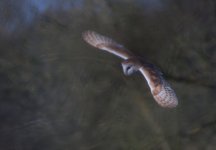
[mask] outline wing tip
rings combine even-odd
[[[162,107],[167,108],[174,108],[178,106],[178,100],[176,96],[174,94],[172,97],[164,98],[156,96],[154,96],[154,98],[158,104]]]
[[[86,32],[85,30],[82,34],[82,37],[84,40],[85,41],[89,44],[93,46],[97,46],[97,41],[96,36],[97,38],[97,33],[93,31],[89,30],[88,30]]]
[[[104,45],[102,46],[113,45],[120,46],[120,45],[110,38],[106,36],[104,36],[96,32],[91,30],[86,30],[88,31],[84,31],[82,34],[83,39],[89,44],[95,47],[100,48],[100,46]]]
[[[83,32],[82,35],[83,39],[87,38],[87,37],[92,35],[95,34],[96,34],[96,32],[91,30],[87,30]]]

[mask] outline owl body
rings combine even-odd
[[[140,71],[146,80],[150,88],[152,94],[154,98],[159,105],[163,107],[169,108],[173,108],[177,106],[178,104],[178,100],[176,95],[174,91],[168,83],[163,77],[161,72],[156,66],[152,64],[147,62],[139,57],[137,57],[130,51],[123,46],[123,45],[119,44],[110,38],[107,37],[97,33],[93,31],[87,31],[83,33],[83,38],[86,42],[95,47],[113,54],[123,59],[122,63],[123,73],[128,76],[132,74],[137,71]]]

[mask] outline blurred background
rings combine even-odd
[[[216,0],[210,0],[83,0],[0,0],[0,120],[0,149],[5,150],[216,150],[216,145],[216,58]],[[93,30],[110,37],[123,44],[136,54],[145,58],[160,67],[165,77],[175,90],[179,100],[179,106],[174,109],[163,109],[153,99],[145,81],[139,73],[128,77],[124,76],[121,67],[121,60],[114,56],[98,50],[88,45],[82,40],[81,35],[84,30]]]

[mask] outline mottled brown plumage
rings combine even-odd
[[[119,44],[110,38],[104,36],[97,33],[93,31],[87,31],[83,33],[83,39],[88,43],[93,46],[102,50],[104,50],[124,59],[122,63],[122,65],[123,71],[125,75],[130,75],[137,71],[140,71],[143,75],[147,81],[153,96],[156,101],[160,106],[170,108],[176,107],[178,104],[178,100],[174,91],[167,82],[162,76],[162,74],[158,68],[152,64],[147,62],[144,60],[139,58],[134,55],[122,45]]]

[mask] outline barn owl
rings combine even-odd
[[[110,38],[102,35],[93,31],[87,31],[83,33],[83,39],[89,44],[99,49],[106,51],[115,55],[123,59],[122,63],[123,73],[128,76],[132,74],[137,71],[140,71],[146,80],[150,88],[152,94],[154,98],[159,105],[163,107],[169,108],[173,108],[177,106],[178,104],[178,100],[176,95],[174,91],[168,83],[163,77],[162,74],[156,66],[140,58],[135,56],[132,52],[127,49],[122,45]]]

